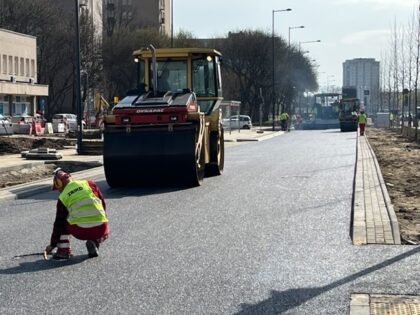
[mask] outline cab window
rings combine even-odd
[[[187,60],[177,60],[167,59],[166,61],[157,61],[157,91],[164,93],[168,91],[175,91],[184,89],[188,88],[187,75]],[[153,86],[153,69],[150,69],[150,74],[151,86]]]
[[[212,97],[217,96],[217,90],[215,76],[215,61],[213,56],[203,56],[199,58],[192,61],[192,69],[193,73],[192,78],[192,90],[196,93],[197,97]]]

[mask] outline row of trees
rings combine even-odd
[[[229,33],[227,37],[205,40],[195,38],[190,32],[180,31],[173,40],[174,47],[195,47],[210,46],[222,52],[223,56],[223,86],[225,99],[238,100],[242,103],[241,112],[250,115],[254,120],[258,119],[259,107],[263,103],[263,119],[267,120],[272,112],[274,98],[277,115],[281,108],[289,112],[293,111],[293,101],[298,94],[306,90],[314,91],[318,88],[316,75],[310,61],[295,47],[289,47],[282,37],[274,37],[274,69],[272,61],[273,52],[271,35],[262,31],[243,30],[235,33]],[[38,53],[38,83],[49,84],[49,96],[46,109],[49,114],[65,110],[66,99],[74,100],[75,31],[73,11],[65,12],[51,0],[28,1],[24,0],[3,0],[3,4],[0,8],[0,27],[37,37]],[[128,90],[136,86],[136,71],[131,53],[136,49],[152,44],[158,48],[171,46],[171,39],[154,29],[118,27],[111,34],[105,35],[101,40],[95,36],[96,32],[86,11],[81,12],[81,67],[89,89],[102,90],[109,100],[114,96],[123,97]],[[272,79],[273,69],[276,77],[274,92],[272,86]]]
[[[420,10],[413,13],[407,24],[399,26],[394,22],[390,38],[389,48],[382,53],[381,74],[381,102],[383,109],[387,109],[401,116],[402,122],[407,121],[417,126],[419,121],[415,119],[420,114],[418,89],[420,69],[419,70],[420,48]]]

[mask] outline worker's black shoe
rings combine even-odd
[[[57,252],[53,254],[52,257],[55,260],[66,260],[70,259],[71,255],[70,253],[59,253]]]
[[[97,246],[94,241],[90,240],[89,240],[87,241],[86,242],[86,247],[88,251],[88,257],[91,258],[98,257],[99,251]]]

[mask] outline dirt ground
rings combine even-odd
[[[393,204],[399,221],[401,235],[403,244],[420,244],[420,144],[407,140],[396,132],[388,129],[384,129],[368,128],[366,133],[369,141],[376,155]],[[0,155],[11,154],[16,154],[26,149],[41,147],[47,147],[51,148],[62,149],[66,146],[74,145],[74,139],[60,138],[56,139],[27,137],[0,137]],[[0,188],[2,188],[34,180],[50,177],[52,172],[56,166],[55,164],[47,164],[27,169],[23,169],[6,173],[0,174]],[[71,173],[82,169],[70,169]]]
[[[389,129],[368,128],[367,132],[368,140],[374,151],[381,169],[382,174],[399,222],[401,236],[403,244],[420,244],[420,144],[409,140],[401,136],[397,131],[393,131]]]
[[[0,136],[0,155],[11,154],[18,154],[23,151],[36,148],[43,147],[54,149],[62,149],[66,146],[74,146],[76,140],[65,138],[37,138],[30,136]]]
[[[0,155],[14,154],[18,154],[22,151],[28,150],[34,148],[44,147],[53,149],[63,149],[67,146],[74,146],[75,140],[64,138],[37,138],[29,136],[0,136]],[[0,173],[0,188],[12,186],[32,181],[50,177],[53,171],[58,166],[53,163],[51,164],[45,164],[39,165],[29,168],[24,168],[7,172]],[[71,172],[81,170],[79,165],[79,169],[75,168],[69,169]]]

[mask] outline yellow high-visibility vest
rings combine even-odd
[[[367,122],[367,118],[366,114],[362,113],[358,115],[358,122],[361,123],[365,123]]]
[[[287,113],[281,113],[280,118],[280,120],[287,120],[289,117]]]
[[[102,203],[102,200],[95,195],[86,180],[76,180],[68,183],[62,192],[60,193],[59,198],[64,205],[68,210],[69,213],[66,221],[71,225],[85,223],[95,223],[108,222]]]

